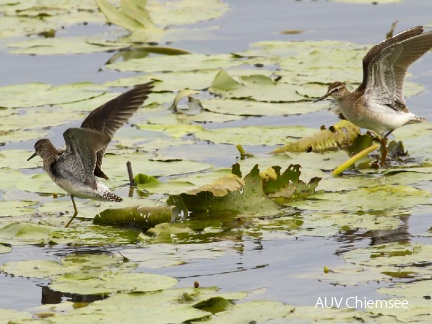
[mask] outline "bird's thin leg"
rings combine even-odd
[[[385,165],[387,156],[387,138],[385,137],[384,136],[381,140],[381,145],[380,149],[381,153],[381,166]]]
[[[381,155],[381,165],[383,165],[386,163],[387,153],[387,137],[395,130],[389,130],[381,139],[381,149],[380,147]]]
[[[74,196],[70,195],[72,196],[70,196],[73,203],[74,210],[74,214],[73,215],[69,221],[65,226],[65,228],[69,228],[68,227],[76,216],[77,216],[78,212],[74,199]]]
[[[387,138],[394,130],[395,129],[388,131],[384,136],[384,138]]]

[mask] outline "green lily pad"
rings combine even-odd
[[[341,308],[320,306],[324,303],[324,298],[320,297],[320,299],[316,299],[314,306],[295,306],[295,309],[289,315],[285,317],[285,320],[292,321],[315,322],[324,319],[327,321],[339,323],[347,323],[359,321],[367,322],[371,320],[363,313],[359,311],[354,308]],[[329,300],[329,297],[326,298]]]
[[[180,198],[189,211],[221,213],[230,211],[245,216],[254,216],[275,215],[279,213],[280,206],[272,201],[289,201],[296,199],[303,198],[314,193],[320,178],[312,178],[307,184],[299,180],[300,173],[298,165],[290,165],[283,173],[278,165],[260,172],[257,164],[242,180],[239,164],[234,164],[232,170],[233,174],[224,176],[211,183],[188,191],[177,196],[171,196],[168,200],[168,204],[172,198]]]
[[[354,263],[358,265],[378,266],[382,266],[386,265],[391,266],[396,266],[414,264],[418,264],[422,262],[426,262],[429,258],[432,252],[432,246],[418,243],[388,243],[390,244],[379,245],[363,249],[357,249],[344,254],[344,259],[348,262]]]
[[[120,292],[147,292],[156,291],[169,288],[177,284],[178,280],[171,277],[156,274],[136,273],[107,273],[97,276],[89,276],[85,273],[71,273],[55,278],[49,286],[52,290],[69,293],[84,295],[104,294]]]
[[[421,296],[431,296],[431,287],[430,281],[426,280],[424,281],[412,282],[408,284],[404,283],[397,284],[393,286],[388,288],[384,287],[377,289],[378,293],[387,295],[394,296],[409,298],[417,298]]]
[[[210,0],[205,2],[205,3],[199,0],[179,0],[181,1],[171,2],[168,5],[157,2],[150,2],[147,7],[154,22],[158,25],[187,25],[203,21],[207,21],[221,17],[224,14],[229,10],[230,6],[222,0]],[[201,13],[198,15],[192,15],[197,12]]]
[[[15,245],[37,244],[46,243],[49,237],[51,231],[55,230],[55,227],[40,225],[25,223],[12,223],[0,229],[0,241]]]
[[[289,141],[293,141],[294,139],[312,135],[316,130],[300,126],[244,126],[242,127],[230,127],[197,131],[194,135],[201,140],[209,141],[213,143],[224,143],[238,145],[275,145],[285,143]]]
[[[185,55],[172,55],[168,56],[164,55],[160,55],[151,57],[147,57],[139,59],[133,59],[123,62],[118,62],[107,65],[107,68],[122,71],[140,71],[148,73],[157,72],[189,72],[197,70],[216,70],[220,68],[226,68],[230,66],[237,66],[242,64],[242,62],[234,59],[233,55],[227,54],[206,55],[202,54],[187,54]]]
[[[221,70],[216,76],[209,91],[216,94],[229,98],[236,99],[246,99],[259,101],[276,102],[293,102],[305,100],[306,98],[298,94],[294,84],[284,83],[279,83],[264,75],[239,76],[239,81],[234,80],[231,76],[227,75],[227,71]]]
[[[0,218],[5,217],[9,217],[26,215],[34,213],[35,209],[35,207],[34,206],[38,203],[35,201],[0,201],[0,204],[1,214]]]
[[[138,322],[145,318],[151,318],[153,324],[163,324],[177,322],[199,321],[205,319],[211,315],[211,313],[196,309],[188,305],[171,305],[169,304],[148,306],[144,304],[140,304],[120,303],[113,305],[106,305],[102,302],[98,301],[86,307],[74,310],[70,314],[56,318],[56,323],[76,323],[85,318],[86,321],[95,322],[109,322],[116,323],[125,321],[125,314],[128,314],[127,320],[131,322]],[[139,298],[140,294],[132,294]]]
[[[122,250],[121,254],[130,260],[139,264],[140,266],[148,268],[159,268],[180,265],[185,263],[205,261],[207,259],[216,259],[225,255],[226,251],[231,249],[233,244],[232,242],[217,242],[204,244],[199,243],[191,244],[172,244],[160,243],[152,244],[143,249],[130,249]],[[151,240],[146,240],[147,242],[151,242]]]
[[[75,246],[106,246],[107,244],[124,245],[137,243],[139,233],[137,230],[124,228],[115,228],[104,226],[100,226],[88,225],[84,226],[74,227],[73,230],[62,230],[51,232],[50,239],[50,243],[61,244],[67,244]],[[63,223],[65,224],[67,220]],[[78,214],[79,218],[80,214]]]
[[[145,158],[140,154],[134,153],[136,154],[120,155],[109,155],[104,158],[104,169],[109,170],[107,173],[109,177],[113,179],[118,178],[123,178],[127,182],[126,162],[130,161],[135,172],[138,173],[145,173],[154,177],[187,174],[212,169],[213,167],[211,164],[192,161],[181,161],[183,160],[175,161],[151,161]]]
[[[0,21],[0,38],[12,37],[17,36],[22,36],[41,33],[55,28],[56,26],[54,23],[30,18],[22,17],[6,16],[2,16],[2,18]]]
[[[65,38],[58,37],[54,38],[34,39],[18,42],[8,44],[8,47],[12,48],[11,52],[15,54],[42,55],[74,54],[104,52],[124,48],[126,45],[119,43],[112,43],[98,44],[90,43],[86,37],[71,37]]]
[[[369,309],[372,318],[376,318],[377,314],[381,318],[386,319],[390,322],[396,320],[396,321],[408,323],[413,321],[414,318],[418,322],[427,322],[431,319],[430,312],[430,298],[426,298],[431,294],[422,297],[412,298],[392,298],[379,300],[375,307]],[[413,283],[416,289],[420,287],[417,283]],[[418,292],[421,293],[421,287]],[[423,282],[424,287],[426,286]]]
[[[159,125],[166,125],[165,130],[169,132],[170,128],[174,127],[177,128],[198,128],[200,125],[192,125],[195,123],[222,123],[239,120],[244,118],[240,116],[221,114],[204,111],[200,112],[196,114],[189,115],[185,114],[174,114],[169,111],[166,112],[155,117],[148,117],[147,120],[150,124]],[[140,128],[153,127],[151,126],[142,126],[140,123]],[[198,106],[196,110],[200,109],[198,101]],[[197,102],[195,99],[195,105]]]
[[[2,244],[0,242],[0,254],[10,253],[12,251],[12,247],[8,245]]]
[[[218,313],[212,316],[208,323],[225,323],[229,322],[236,323],[264,322],[279,321],[285,321],[287,316],[294,311],[296,307],[275,301],[257,300],[259,301],[252,301],[238,304],[226,311]]]
[[[198,125],[186,125],[182,124],[168,125],[156,125],[142,124],[136,125],[141,129],[155,131],[159,131],[167,134],[174,138],[180,138],[187,135],[195,133],[204,129],[202,126]]]
[[[0,87],[0,95],[3,99],[1,104],[2,106],[11,108],[15,107],[19,108],[61,104],[63,103],[74,102],[96,97],[101,95],[102,93],[93,90],[96,90],[94,85],[87,83],[81,83],[56,86],[40,83],[31,83],[29,84],[24,84]],[[96,88],[101,89],[98,85]]]
[[[128,273],[135,269],[136,265],[134,262],[125,263],[122,257],[112,256],[105,254],[90,254],[72,255],[74,254],[62,258],[59,262],[51,260],[28,260],[9,262],[2,265],[1,271],[18,276],[37,278],[55,278],[67,274],[74,274],[81,279],[85,277],[94,276],[96,277],[104,273]]]
[[[420,190],[410,186],[384,185],[379,185],[368,188],[361,188],[357,190],[341,193],[327,193],[315,196],[316,199],[312,201],[294,202],[290,205],[303,209],[326,211],[339,211],[352,212],[361,211],[366,212],[391,209],[404,209],[422,204],[430,204],[430,193],[424,190]],[[371,195],[375,199],[370,199]]]
[[[209,87],[214,77],[215,72],[212,70],[200,70],[198,71],[190,71],[166,73],[158,73],[142,75],[118,79],[105,83],[106,86],[128,86],[148,82],[151,80],[156,80],[161,81],[155,83],[154,91],[178,91],[185,88],[191,89],[202,90]]]
[[[246,116],[277,116],[306,114],[322,110],[325,106],[321,103],[314,104],[306,102],[298,103],[299,102],[291,103],[275,103],[261,102],[246,100],[212,98],[200,101],[205,109],[216,113],[223,114]]]
[[[56,261],[48,260],[23,260],[25,261],[11,262],[6,263],[1,266],[1,271],[10,274],[17,276],[29,277],[36,278],[51,278],[60,275],[64,273],[64,267]]]
[[[31,314],[27,312],[23,312],[12,309],[10,309],[0,308],[0,322],[9,323],[13,321],[30,320],[32,319],[32,314]]]

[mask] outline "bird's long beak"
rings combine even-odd
[[[323,100],[328,97],[331,93],[332,92],[327,92],[326,94],[319,98],[313,101],[313,103]]]
[[[30,156],[27,160],[28,161],[35,157],[36,155],[37,157],[37,153],[36,152]]]

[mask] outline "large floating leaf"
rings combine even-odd
[[[320,178],[312,179],[307,185],[299,179],[300,172],[298,166],[290,166],[286,171],[281,174],[280,167],[274,167],[263,174],[260,174],[257,164],[249,174],[245,176],[243,181],[238,175],[239,169],[239,165],[233,165],[233,171],[236,175],[225,176],[211,183],[179,195],[187,208],[191,211],[210,211],[214,212],[229,211],[234,211],[246,216],[252,216],[278,214],[279,206],[270,199],[273,198],[290,200],[313,194]],[[268,176],[269,172],[273,175]]]
[[[12,223],[0,229],[0,242],[6,242],[13,245],[34,244],[42,244],[47,243],[51,231],[56,230],[55,227],[40,225],[24,223]]]
[[[161,55],[137,59],[133,59],[123,62],[118,62],[108,65],[107,68],[123,71],[141,71],[149,73],[154,72],[164,72],[168,71],[173,72],[185,72],[199,70],[214,70],[224,67],[241,65],[242,61],[235,60],[233,56],[229,54],[217,54],[213,55],[195,54],[187,54],[185,55]],[[216,74],[215,70],[214,72],[214,76]]]
[[[112,43],[96,44],[92,43],[85,37],[71,37],[67,38],[55,38],[33,39],[25,41],[8,44],[8,47],[15,48],[10,52],[17,54],[47,55],[64,54],[75,54],[86,53],[103,52],[117,49],[124,48],[126,44],[118,43]]]
[[[418,189],[410,186],[396,185],[382,185],[378,184],[369,188],[362,188],[346,192],[335,193],[327,193],[317,196],[315,200],[304,202],[301,201],[290,204],[300,208],[325,211],[366,212],[393,209],[404,209],[422,204],[430,204],[431,194],[427,191]],[[339,179],[335,182],[341,182]]]
[[[49,286],[52,290],[69,293],[84,295],[106,294],[120,292],[145,292],[156,291],[169,288],[177,284],[177,280],[171,277],[156,274],[134,273],[106,273],[102,275],[94,273],[78,272],[67,274],[56,278]]]
[[[230,241],[201,244],[203,242],[195,243],[186,242],[189,244],[166,244],[166,241],[161,244],[156,240],[155,244],[151,244],[142,249],[133,248],[124,250],[123,249],[122,254],[133,262],[137,262],[141,266],[147,268],[159,268],[172,266],[195,262],[206,262],[203,260],[212,259],[216,259],[225,255],[227,250],[231,250],[234,243]],[[172,238],[177,235],[171,233]],[[145,240],[148,242],[152,242],[152,240]],[[190,237],[190,235],[186,235],[186,237]]]
[[[41,20],[36,20],[31,18],[19,17],[10,17],[2,16],[2,18],[0,21],[0,38],[26,35],[31,34],[35,34],[51,30],[51,29],[55,28],[55,24]]]
[[[322,110],[324,105],[327,106],[327,104],[313,104],[308,102],[280,103],[271,102],[273,103],[245,100],[213,98],[200,101],[205,109],[216,113],[223,114],[246,116],[277,116],[301,114],[306,114]],[[279,98],[276,97],[273,99],[277,100]]]
[[[286,317],[295,310],[295,307],[275,301],[261,301],[252,301],[238,304],[226,311],[215,315],[207,322],[212,324],[229,322],[236,323],[264,322],[278,320],[282,322],[285,321]]]
[[[45,260],[29,260],[9,262],[2,265],[2,271],[11,275],[36,278],[55,278],[61,275],[79,273],[81,273],[83,277],[92,275],[97,277],[99,275],[106,272],[124,273],[128,273],[135,269],[136,264],[132,262],[128,263],[124,262],[123,258],[116,256],[112,256],[105,254],[84,254],[76,255],[72,254],[63,258],[59,261]]]
[[[48,84],[38,83],[32,83],[28,84],[24,84],[0,87],[0,96],[3,98],[0,106],[12,108],[17,107],[17,108],[41,106],[75,102],[92,98],[102,95],[102,92],[97,92],[94,90],[102,90],[106,88],[88,83],[79,83],[66,85],[54,86]]]
[[[0,254],[10,253],[12,251],[12,247],[10,245],[0,244]]]
[[[0,322],[9,323],[13,321],[20,321],[31,320],[33,315],[27,312],[22,312],[12,309],[8,309],[0,308]]]
[[[86,225],[67,230],[62,229],[57,231],[51,232],[50,239],[50,243],[61,244],[67,244],[73,246],[104,246],[108,244],[122,245],[131,244],[138,242],[139,231],[135,229],[125,228],[114,228],[106,226],[95,226],[86,224]],[[69,219],[64,219],[63,226],[68,220]],[[93,215],[96,215],[94,211]],[[77,215],[81,217],[81,214]]]
[[[228,127],[208,130],[206,129],[196,132],[195,136],[201,140],[209,141],[213,143],[225,143],[237,145],[277,145],[286,142],[288,139],[293,138],[305,137],[313,134],[314,130],[301,126],[244,126],[242,127]]]

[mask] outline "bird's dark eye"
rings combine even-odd
[[[337,88],[332,91],[335,93],[339,92],[339,88]]]

